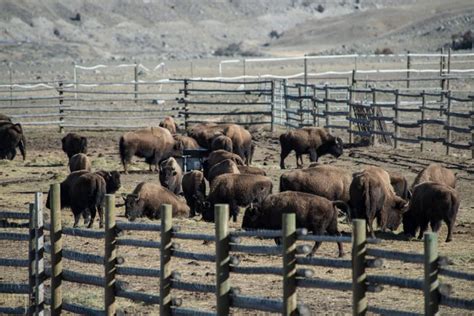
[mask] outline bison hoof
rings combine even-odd
[[[445,242],[451,242],[452,240],[452,238],[450,237],[448,237]]]
[[[340,253],[339,253],[338,257],[341,258],[345,256],[345,254],[346,253],[342,252]]]

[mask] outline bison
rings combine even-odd
[[[213,151],[221,149],[229,152],[233,152],[233,148],[232,139],[224,135],[218,135],[212,139],[211,146],[211,150]]]
[[[280,192],[289,191],[296,191],[309,193],[324,197],[332,201],[341,200],[348,203],[350,199],[349,191],[352,180],[352,174],[345,169],[329,165],[318,165],[311,168],[298,170],[293,170],[280,176]]]
[[[21,153],[24,161],[26,158],[26,141],[21,124],[15,124],[8,121],[0,121],[0,159],[4,159],[13,160],[16,156],[16,148],[18,147]]]
[[[159,124],[160,127],[164,128],[169,130],[171,134],[175,135],[177,131],[177,127],[175,122],[173,118],[169,116],[167,117],[165,117]]]
[[[246,207],[252,203],[261,203],[272,191],[272,182],[268,177],[256,175],[240,174],[224,174],[215,178],[211,184],[209,196],[207,201],[199,201],[199,206],[202,214],[202,218],[206,221],[214,221],[214,210],[211,208],[216,204],[222,203],[225,204],[229,204],[231,218],[236,222],[239,211],[239,207]]]
[[[81,170],[91,171],[91,164],[90,159],[84,154],[80,153],[72,156],[69,160],[69,166],[70,172]]]
[[[241,174],[250,174],[261,175],[266,176],[267,175],[265,171],[263,169],[256,167],[251,166],[247,166],[237,165],[237,167]]]
[[[201,148],[195,139],[191,137],[181,135],[175,134],[177,135],[173,135],[173,137],[177,143],[179,143],[181,148],[184,150],[188,150],[199,149]]]
[[[408,200],[411,198],[411,193],[408,186],[408,182],[406,178],[401,174],[396,172],[388,172],[390,177],[390,182],[394,190],[395,194],[403,199]]]
[[[194,138],[200,146],[207,149],[211,149],[212,140],[217,136],[222,135],[225,127],[230,124],[221,124],[219,125],[215,123],[199,123],[188,128],[187,132],[188,136]]]
[[[456,184],[456,177],[454,173],[448,169],[445,168],[439,164],[430,164],[418,174],[414,181],[412,185],[412,189],[417,185],[421,183],[430,181],[444,184],[450,187],[455,188]]]
[[[4,121],[11,122],[11,118],[8,116],[4,114],[0,113],[0,122]]]
[[[301,168],[303,164],[302,154],[309,154],[311,163],[318,161],[319,157],[323,155],[330,154],[337,158],[343,154],[343,144],[341,138],[335,137],[327,132],[325,129],[316,127],[308,127],[290,131],[280,135],[281,154],[280,169],[285,169],[284,160],[293,149],[296,153],[297,168]]]
[[[174,193],[178,195],[182,193],[182,176],[183,172],[180,166],[173,157],[171,157],[164,161],[160,165],[160,181],[161,185],[169,190]]]
[[[195,170],[184,174],[182,180],[182,184],[183,194],[190,209],[190,217],[194,217],[196,215],[197,205],[197,201],[204,201],[206,197],[206,184],[205,180],[204,175],[201,171]]]
[[[205,177],[207,178],[209,170],[216,164],[224,160],[229,159],[233,160],[237,165],[244,165],[244,161],[237,155],[224,150],[217,150],[212,152],[211,152],[208,157],[203,163],[203,169]]]
[[[237,165],[233,160],[229,159],[224,159],[226,160],[221,161],[210,168],[210,169],[207,175],[207,180],[211,183],[217,177],[223,174],[240,174],[240,172]]]
[[[120,174],[116,171],[109,172],[100,170],[94,173],[89,172],[85,170],[71,172],[68,176],[60,185],[60,208],[71,208],[74,215],[74,227],[77,227],[81,214],[84,218],[84,222],[89,228],[92,227],[97,210],[99,214],[99,225],[103,228],[103,209],[102,207],[105,194],[113,194],[121,187]],[[50,194],[47,196],[46,207],[50,209]]]
[[[363,171],[353,175],[353,179],[350,186],[350,206],[353,212],[351,218],[362,218],[366,220],[369,231],[372,237],[375,238],[373,227],[373,221],[376,219],[383,232],[387,228],[393,231],[397,229],[401,222],[402,218],[402,214],[406,211],[408,204],[405,200],[396,195],[390,182],[390,175],[382,168],[370,166]]]
[[[127,173],[128,169],[127,167],[134,155],[140,157],[145,158],[145,162],[149,164],[149,170],[152,171],[152,165],[155,165],[155,171],[158,171],[158,165],[161,161],[173,156],[179,156],[182,152],[181,144],[173,139],[172,135],[167,129],[160,127],[153,127],[126,133],[120,137],[119,144],[119,148],[121,160],[124,167],[124,172]]]
[[[172,192],[158,184],[145,182],[141,182],[134,190],[133,193],[126,196],[125,201],[125,209],[126,207],[125,215],[130,221],[134,221],[137,218],[146,216],[151,219],[160,219],[160,208],[162,204],[168,204],[172,205],[172,211],[173,217],[178,217],[189,216],[190,210],[184,199],[176,195]]]
[[[225,136],[229,137],[232,141],[233,152],[241,157],[245,161],[246,165],[249,165],[251,161],[253,153],[252,148],[252,138],[250,132],[241,126],[236,124],[230,124],[224,128],[223,133]]]
[[[75,133],[68,133],[67,135],[62,138],[62,150],[67,154],[68,158],[70,158],[74,155],[79,153],[83,153],[86,154],[87,152],[87,138],[83,136],[79,135]]]
[[[431,182],[424,182],[415,186],[413,192],[408,211],[403,216],[403,225],[404,233],[414,238],[418,229],[420,229],[418,239],[421,239],[429,224],[433,232],[438,232],[442,221],[446,223],[448,231],[446,242],[452,241],[452,235],[460,203],[459,194],[455,189],[443,183]]]
[[[322,235],[327,232],[329,235],[340,236],[337,225],[338,211],[337,207],[343,207],[347,213],[348,209],[347,204],[341,201],[332,202],[325,198],[308,193],[287,191],[270,195],[259,205],[247,208],[245,212],[242,224],[242,228],[247,229],[282,229],[282,213],[295,213],[296,217],[296,226],[299,228],[305,228],[317,235]],[[339,258],[344,255],[342,243],[338,241]],[[317,241],[312,250],[311,255],[315,254],[321,243]]]

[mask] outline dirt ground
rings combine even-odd
[[[443,156],[441,148],[434,147],[423,153],[411,145],[397,150],[382,146],[371,148],[349,148],[338,160],[324,156],[321,161],[355,171],[372,164],[403,173],[411,183],[418,171],[430,162],[440,162],[457,173],[461,204],[454,234],[454,241],[448,244],[444,242],[447,230],[443,224],[438,240],[440,254],[450,258],[456,270],[473,272],[474,266],[474,198],[471,187],[474,177],[474,162],[465,155]],[[26,128],[28,157],[24,162],[17,157],[14,161],[0,161],[0,210],[28,211],[27,204],[33,200],[35,191],[47,192],[49,185],[63,180],[68,173],[66,156],[61,150],[60,140],[62,136],[56,129],[36,128]],[[351,314],[351,292],[298,288],[298,300],[308,305],[313,314]],[[115,131],[81,132],[89,138],[89,155],[94,169],[121,170],[118,154],[117,142],[121,132]],[[369,305],[423,313],[423,297],[420,291],[385,286],[382,293],[368,294]],[[241,294],[275,298],[281,298],[282,290],[281,277],[272,275],[245,276],[233,273],[230,285],[241,288]],[[279,147],[277,138],[281,130],[274,133],[260,132],[254,165],[265,169],[278,189],[278,178],[282,172],[279,168]],[[215,283],[215,263],[173,258],[173,268],[182,274],[182,280],[211,284]],[[64,300],[100,308],[103,301],[103,291],[95,287],[64,282]],[[159,250],[130,247],[119,247],[118,255],[124,257],[126,265],[159,268]],[[147,172],[148,168],[142,161],[132,164],[130,175],[122,175],[122,187],[116,194],[118,202],[121,195],[132,191],[137,184],[143,181],[158,181],[158,174]],[[423,278],[423,266],[386,260],[382,268],[368,269],[368,273],[417,278]],[[378,234],[384,241],[373,247],[419,253],[424,249],[421,241],[405,241],[398,233]],[[172,290],[172,295],[183,299],[183,306],[207,310],[215,310],[215,295]],[[65,236],[63,243],[65,248],[103,255],[103,241]],[[126,281],[130,289],[159,295],[159,280],[152,278],[119,276],[118,280]],[[280,266],[282,258],[278,256],[237,254],[243,266]],[[314,277],[328,280],[351,281],[350,270],[331,268],[313,267]],[[176,225],[186,232],[214,233],[214,225],[195,219],[175,219]],[[158,306],[146,305],[119,298],[118,307],[121,313],[157,314]],[[0,241],[3,257],[14,258],[27,258],[27,243]],[[453,285],[455,297],[472,298],[474,294],[474,284],[443,277],[441,281]],[[17,268],[1,268],[0,282],[27,282],[27,271]],[[215,253],[214,245],[197,241],[177,240],[183,250],[206,253]],[[86,265],[65,259],[63,268],[99,275],[103,274],[102,266],[92,264]],[[26,301],[24,296],[0,294],[0,305],[23,305]],[[336,244],[324,243],[316,255],[327,258],[337,258]],[[159,240],[159,234],[148,232],[129,232],[127,236],[148,240]],[[245,238],[243,244],[272,245],[274,241],[251,238]],[[66,227],[72,226],[73,219],[70,210],[64,210],[62,223]],[[467,313],[464,311],[442,307],[442,314],[457,315]],[[287,161],[288,168],[295,168],[295,158],[292,154]],[[255,314],[257,312],[233,309],[233,314]],[[119,207],[117,220],[125,221],[123,207]],[[350,235],[351,227],[342,223],[339,229]],[[242,215],[237,223],[230,223],[231,229],[239,229]],[[345,245],[346,259],[350,258],[350,245]],[[49,213],[45,211],[45,220],[49,222]],[[97,218],[94,227],[98,229]],[[305,157],[306,166],[309,160]]]

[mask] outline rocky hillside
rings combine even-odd
[[[75,59],[137,57],[144,58],[152,56],[169,59],[197,58],[217,55],[272,55],[352,51],[371,52],[378,47],[386,46],[401,52],[410,46],[413,50],[432,51],[449,42],[452,34],[474,28],[474,3],[469,0],[336,0],[214,0],[210,1],[146,0],[129,0],[77,1],[37,0],[10,1],[0,1],[0,60]]]

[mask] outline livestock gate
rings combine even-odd
[[[228,227],[228,206],[215,205],[215,234],[196,233],[183,230],[173,224],[171,205],[161,206],[161,221],[157,223],[131,223],[118,220],[115,216],[115,200],[113,195],[106,195],[105,229],[101,230],[63,227],[61,217],[59,184],[52,184],[51,189],[51,202],[50,223],[43,223],[41,193],[36,194],[35,203],[30,205],[30,213],[0,211],[1,218],[18,219],[31,219],[23,226],[30,227],[30,234],[10,232],[11,228],[4,228],[0,233],[0,239],[18,242],[30,240],[30,246],[23,249],[30,259],[0,257],[0,266],[29,267],[29,283],[0,283],[0,293],[28,294],[30,298],[23,307],[0,306],[0,313],[23,314],[40,314],[49,309],[54,316],[62,311],[90,315],[113,315],[120,307],[123,298],[156,306],[161,315],[228,315],[231,308],[238,310],[270,312],[292,315],[297,312],[306,316],[317,311],[308,309],[307,292],[322,296],[312,289],[352,292],[352,315],[361,315],[368,311],[383,314],[419,314],[372,305],[367,299],[367,293],[385,293],[384,285],[417,290],[424,299],[424,315],[433,315],[447,305],[452,308],[474,310],[474,299],[452,296],[452,287],[446,280],[461,280],[474,281],[474,275],[449,268],[449,259],[438,254],[436,233],[425,233],[423,254],[377,249],[380,239],[366,239],[366,225],[364,220],[354,220],[352,236],[323,236],[311,235],[304,229],[296,229],[295,214],[283,214],[282,230],[231,231]],[[234,287],[230,280],[231,274],[244,275],[275,275],[281,277],[282,289],[281,299],[245,294],[248,289]],[[305,257],[311,248],[303,242],[316,241],[350,243],[352,248],[350,259],[333,259],[321,257]],[[175,269],[182,259],[215,264],[215,284],[198,282],[183,275]],[[70,282],[97,287],[103,291],[103,300],[99,306],[92,307],[65,299]],[[392,276],[389,271],[384,271],[384,260],[394,260],[422,266],[419,279]],[[207,310],[181,306],[187,305],[179,295],[184,292],[192,293],[208,293],[215,309]],[[351,270],[352,281],[333,280],[314,276],[312,266]],[[281,264],[269,266],[241,264],[238,253],[249,255],[270,255],[279,257]],[[101,255],[71,249],[69,245],[76,238],[85,238],[88,245],[100,245]],[[204,253],[187,250],[187,244],[193,241],[215,242],[215,253]],[[252,245],[242,243],[255,238],[282,238],[282,246]],[[127,255],[126,248],[150,249],[148,262]],[[157,293],[143,290],[143,284],[136,287],[134,283],[144,277],[158,282]],[[140,232],[148,232],[156,236],[152,241],[140,237]],[[43,226],[49,236],[49,243],[43,244]],[[47,291],[44,285],[48,278],[51,285]],[[159,260],[159,268],[148,267]],[[77,268],[84,268],[85,263],[88,271],[77,272]],[[443,283],[438,279],[438,275],[443,276]],[[297,287],[306,289],[297,293]],[[44,261],[43,252],[48,256]]]

